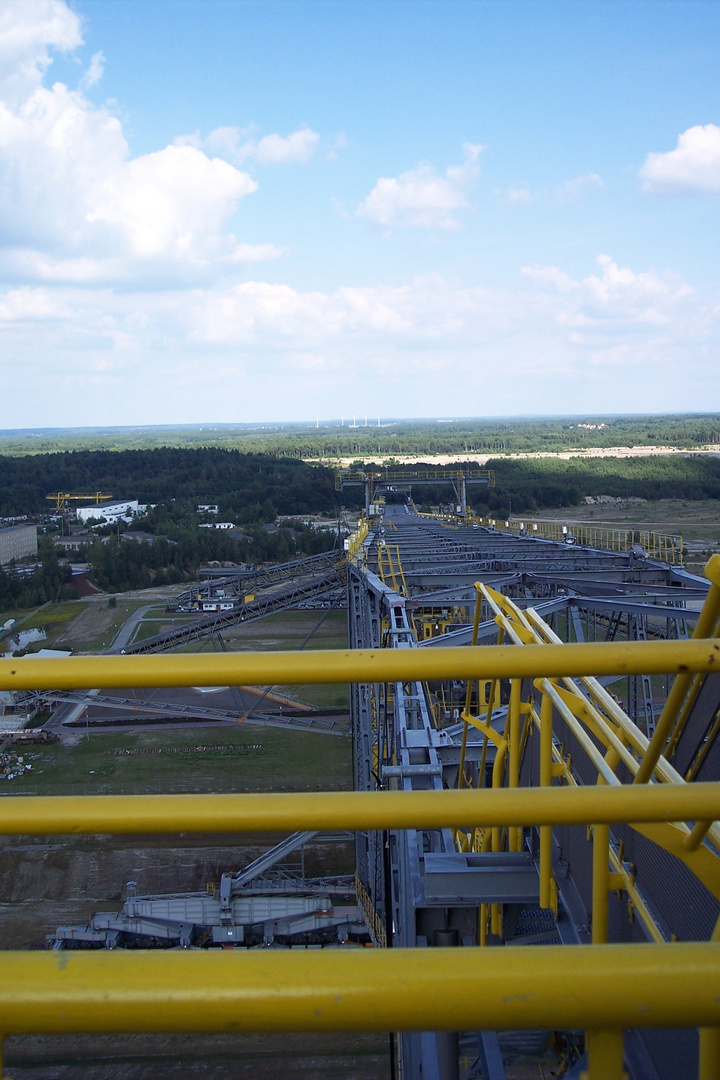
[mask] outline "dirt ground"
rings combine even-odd
[[[0,949],[43,949],[46,934],[65,924],[84,924],[94,911],[118,911],[123,903],[126,881],[137,880],[139,892],[204,891],[209,881],[217,883],[222,873],[241,869],[278,840],[273,834],[248,836],[122,837],[102,837],[77,840],[62,838],[19,838],[5,843],[0,853]],[[373,1080],[390,1077],[387,1035],[187,1035],[17,1036],[6,1039],[3,1052],[10,1076],[39,1080],[144,1080],[161,1076],[177,1080],[241,1080],[281,1076],[286,1080],[333,1080]],[[353,871],[352,844],[321,843],[310,846],[306,854],[307,873],[316,873],[330,861],[336,872]]]
[[[44,949],[46,935],[61,925],[85,924],[93,911],[119,911],[125,898],[126,882],[136,880],[139,894],[205,891],[209,882],[217,885],[223,872],[239,871],[279,840],[275,834],[216,836],[87,837],[76,840],[64,837],[6,838],[0,851],[0,949]],[[317,842],[306,847],[305,864],[307,874],[354,872],[352,843]]]
[[[567,460],[577,457],[588,458],[602,458],[609,457],[626,458],[663,455],[709,454],[720,457],[717,447],[706,447],[690,450],[664,446],[611,447],[579,448],[556,452],[545,451],[501,453],[495,452],[485,453],[437,454],[406,455],[400,454],[373,454],[367,460],[382,462],[390,458],[399,466],[423,463],[441,466],[470,461],[483,467],[488,461],[499,458],[515,459],[552,458]],[[315,460],[337,467],[347,468],[359,457],[356,455],[326,460],[322,458],[306,458],[308,462]]]
[[[159,1076],[166,1080],[303,1080],[390,1080],[389,1036],[385,1034],[329,1033],[323,1034],[244,1035],[192,1035],[36,1036],[10,1037],[5,1042],[5,1060],[10,1076],[19,1080],[156,1080]]]
[[[720,551],[720,506],[716,500],[691,501],[677,500],[646,501],[637,499],[628,499],[610,503],[585,504],[580,506],[534,512],[529,521],[553,521],[569,525],[586,525],[599,528],[620,528],[682,536],[687,570],[702,574],[702,569],[710,556]]]

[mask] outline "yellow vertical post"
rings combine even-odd
[[[487,943],[487,905],[483,903],[480,905],[479,924],[479,944],[484,947]]]
[[[699,1028],[698,1032],[699,1036],[699,1057],[698,1080],[720,1080],[720,1028]],[[720,941],[720,917],[716,922],[710,941]]]
[[[521,679],[512,679],[511,686],[509,708],[509,728],[508,732],[509,752],[509,765],[508,782],[510,788],[518,788],[520,779],[520,745],[521,723]],[[518,853],[521,849],[522,835],[521,827],[511,827],[509,831],[509,851]]]
[[[552,702],[548,694],[543,694],[540,717],[540,786],[549,787],[552,783]],[[540,838],[539,864],[540,874],[540,907],[546,909],[552,907],[552,891],[551,887],[552,871],[552,827],[546,825],[539,828]]]
[[[473,680],[468,680],[463,718],[464,724],[458,776],[458,789],[462,788],[464,784],[464,777],[467,741],[469,724],[466,717],[470,715]],[[473,632],[471,642],[472,646],[476,646],[481,612],[482,598],[480,591],[476,588],[476,601],[473,624]],[[479,681],[478,683],[478,713],[479,711]]]
[[[699,1033],[699,1057],[698,1080],[718,1080],[720,1076],[720,1028],[700,1028]]]
[[[588,1058],[588,1070],[581,1075],[581,1080],[627,1080],[627,1075],[624,1069],[624,1033],[620,1030],[589,1031],[587,1038]]]
[[[608,939],[608,907],[609,885],[609,825],[593,825],[593,868],[592,891],[592,944],[599,944],[606,943]]]

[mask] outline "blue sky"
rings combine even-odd
[[[720,6],[716,2],[485,0],[282,0],[271,2],[209,0],[0,0],[0,353],[5,391],[0,399],[0,427],[331,419],[343,415],[443,416],[720,410],[717,373],[720,314]]]

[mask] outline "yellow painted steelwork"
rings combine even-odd
[[[0,830],[6,834],[57,834],[279,831],[421,829],[458,826],[474,820],[492,826],[682,822],[701,820],[720,820],[720,783],[699,783],[675,785],[474,789],[417,792],[337,792],[286,794],[47,796],[8,796],[0,799]]]
[[[383,583],[404,596],[408,595],[407,588],[398,545],[392,545],[384,543],[378,546],[378,572]]]
[[[620,788],[628,777],[682,788],[686,783],[668,761],[673,742],[681,734],[703,677],[689,670],[678,675],[664,711],[659,733],[650,741],[593,676],[534,679],[529,701],[520,701],[522,679],[511,678],[509,708],[500,714],[495,728],[491,727],[492,708],[487,708],[485,718],[470,713],[473,682],[468,681],[458,787],[464,787],[463,767],[468,726],[472,725],[484,733],[483,753],[477,781],[480,788],[485,782],[485,754],[489,741],[497,748],[492,773],[492,788],[516,787],[519,781],[519,765],[533,727],[539,734],[539,779],[541,789],[549,789],[558,778],[572,787],[578,786],[570,761],[554,738],[554,716],[559,717],[596,774],[598,785]],[[610,842],[608,823],[598,820],[588,832],[593,840],[592,942],[608,941],[608,896],[611,891],[626,894],[630,919],[639,916],[650,941],[663,941],[662,933],[620,855]],[[634,828],[683,862],[716,898],[720,899],[720,824],[710,819],[690,821],[690,825],[669,818],[662,822],[634,822]],[[536,646],[551,647],[562,644],[559,638],[531,607],[521,611],[513,601],[479,582],[473,626],[473,644],[477,639],[479,621],[493,615],[498,627],[498,643],[509,640],[523,652]],[[476,819],[472,831],[455,829],[455,839],[459,851],[521,851],[523,833],[515,826],[506,831]],[[720,635],[720,558],[713,557],[705,570],[712,583],[696,628],[695,639],[717,640]],[[539,822],[540,906],[557,911],[558,892],[552,869],[552,826]],[[492,933],[502,936],[502,911],[498,905],[489,905]],[[481,914],[480,943],[486,943],[485,916]]]
[[[349,560],[358,561],[361,557],[363,553],[363,544],[369,533],[369,524],[364,515],[362,515],[358,523],[356,531],[349,536],[345,542],[345,549]]]
[[[454,828],[461,849],[523,850],[522,827],[540,829],[540,906],[556,909],[557,889],[552,873],[551,826],[588,825],[594,834],[593,946],[520,949],[237,951],[0,953],[0,1032],[373,1030],[584,1029],[589,1033],[588,1079],[605,1080],[622,1077],[622,1030],[629,1027],[701,1026],[700,1080],[717,1077],[720,1054],[720,928],[710,943],[665,943],[607,827],[626,823],[683,861],[718,898],[720,893],[720,783],[689,783],[669,764],[667,744],[680,736],[696,686],[694,674],[720,670],[720,556],[707,565],[712,587],[693,640],[564,645],[536,613],[479,584],[474,623],[475,641],[482,611],[497,621],[499,645],[457,649],[174,656],[1,660],[0,687],[14,690],[92,687],[242,685],[463,680],[491,683],[489,695],[467,693],[462,718],[496,746],[492,788],[468,788],[461,774],[458,790],[265,795],[3,797],[0,801],[0,829],[7,834],[78,834]],[[598,675],[657,674],[678,675],[656,735],[649,741],[597,680]],[[612,890],[623,890],[654,944],[607,946],[607,897]],[[578,785],[569,757],[553,735],[553,717],[560,716],[595,770],[598,784]],[[540,788],[519,788],[522,754],[529,738],[539,738]],[[479,945],[486,944],[488,927],[502,935],[502,906],[490,903],[479,911]],[[491,727],[499,679],[512,680],[504,730]],[[363,560],[367,523],[361,522],[348,556]],[[383,929],[361,889],[360,900],[375,919],[376,943],[383,944]],[[470,714],[473,699],[483,716]]]
[[[494,679],[596,675],[670,674],[720,671],[720,641],[691,639],[676,641],[543,645],[462,647],[433,650],[374,650],[255,653],[251,654],[124,656],[0,659],[0,687],[11,690],[154,686],[248,685],[415,681],[459,679]]]
[[[68,502],[73,501],[88,501],[93,502],[97,505],[112,498],[111,494],[97,491],[89,494],[74,494],[62,492],[53,493],[46,496],[46,500],[55,501],[57,513],[64,509]]]
[[[567,543],[570,536],[574,544],[605,550],[621,552],[631,551],[638,544],[648,556],[669,564],[682,564],[684,560],[684,545],[682,536],[657,533],[645,530],[612,529],[580,524],[564,525],[560,523],[543,521],[538,522],[492,519],[469,514],[467,520],[501,531]]]
[[[182,951],[0,952],[0,1028],[6,1032],[29,1033],[187,1031],[343,1031],[519,1029],[621,1029],[625,1027],[720,1026],[720,943],[668,943],[661,945],[548,946],[535,949],[389,949],[346,951]]]

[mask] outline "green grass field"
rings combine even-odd
[[[246,725],[229,724],[184,730],[161,728],[123,733],[92,732],[70,747],[59,744],[27,748],[24,757],[34,768],[11,781],[2,781],[2,793],[51,795],[68,794],[104,794],[343,790],[352,788],[350,738]]]
[[[347,649],[347,617],[345,611],[328,611],[309,610],[279,612],[262,619],[233,627],[222,633],[228,652],[297,650],[311,632],[316,630],[304,646],[305,650]],[[306,685],[283,684],[274,686],[272,692],[305,702],[319,709],[348,707],[348,688],[346,684]],[[188,646],[183,651],[193,652],[214,650],[212,642],[206,641]]]

